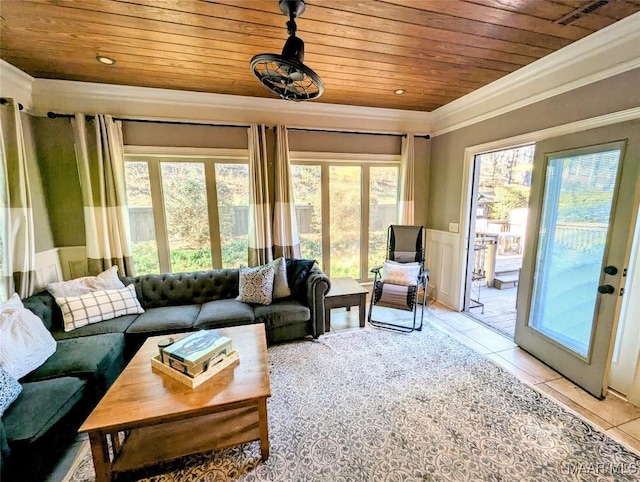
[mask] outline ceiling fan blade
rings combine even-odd
[[[288,79],[284,76],[280,74],[274,72],[266,73],[263,77],[274,83],[287,83]]]
[[[297,85],[293,83],[289,83],[286,85],[286,89],[296,94],[300,94],[301,92]]]
[[[297,70],[291,70],[293,71],[289,72],[288,76],[291,81],[298,82],[303,80],[304,78],[304,73]]]

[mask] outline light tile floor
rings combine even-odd
[[[568,409],[640,456],[640,408],[631,405],[614,394],[609,394],[605,400],[598,400],[537,359],[518,347],[513,341],[488,328],[481,323],[461,313],[455,312],[438,303],[430,303],[425,313],[425,319],[463,343],[482,354],[495,363]],[[359,329],[358,308],[354,307],[349,311],[338,309],[332,310],[331,333],[337,334]],[[376,329],[368,325],[363,329]]]

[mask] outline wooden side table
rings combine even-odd
[[[331,287],[329,291],[325,296],[325,332],[330,331],[331,315],[331,309],[345,307],[348,311],[353,306],[359,305],[359,321],[360,327],[365,327],[366,298],[368,291],[362,285],[352,278],[331,278]]]

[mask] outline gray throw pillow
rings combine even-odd
[[[291,290],[288,283],[285,257],[280,257],[268,263],[274,266],[273,300],[285,298],[291,295]]]

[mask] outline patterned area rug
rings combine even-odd
[[[258,442],[225,450],[192,456],[155,468],[153,473],[127,474],[117,480],[136,480],[184,482],[243,481],[449,481],[638,481],[640,458],[478,354],[427,323],[423,332],[406,335],[378,330],[366,330],[322,337],[318,340],[276,346],[269,349],[273,397],[268,402],[271,454],[267,462],[261,463]],[[95,480],[89,449],[83,451],[68,480],[87,482]]]

